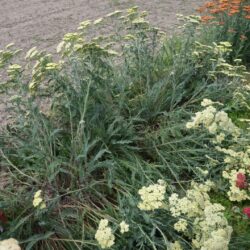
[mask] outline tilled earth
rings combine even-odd
[[[177,22],[176,17],[176,13],[189,14],[193,13],[195,9],[205,1],[203,0],[0,0],[0,50],[6,45],[13,42],[20,48],[26,51],[35,46],[40,49],[45,49],[50,52],[54,53],[56,45],[58,44],[65,33],[74,31],[80,22],[87,19],[96,19],[117,9],[123,9],[138,5],[141,10],[145,10],[149,12],[149,18],[152,23],[157,26],[168,32],[172,32],[176,27]],[[0,101],[0,125],[2,124],[5,116],[1,108],[1,99]]]
[[[65,33],[73,31],[81,21],[88,19],[96,19],[116,9],[122,9],[137,5],[140,9],[148,11],[150,20],[156,25],[167,31],[175,28],[177,13],[186,14],[192,13],[198,5],[202,4],[203,0],[133,0],[52,0],[0,0],[0,48],[11,42],[15,42],[18,47],[26,50],[34,46],[50,49],[54,47],[60,40]]]

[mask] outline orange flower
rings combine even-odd
[[[208,2],[206,3],[205,3],[204,7],[206,8],[210,8],[215,6],[215,2]]]
[[[201,19],[202,22],[207,22],[215,18],[216,17],[210,16],[202,16]]]
[[[250,12],[250,5],[247,5],[243,7],[243,10],[247,12]]]
[[[233,6],[235,5],[231,6],[231,9],[235,10],[239,10],[239,6]]]
[[[219,8],[228,8],[229,6],[229,4],[227,3],[223,3],[219,5]]]
[[[222,12],[221,10],[217,8],[218,9],[213,9],[209,11],[211,14],[216,14]]]
[[[236,4],[240,5],[241,4],[241,0],[232,0],[231,2],[232,4]]]
[[[250,15],[246,15],[245,17],[246,19],[250,19]]]
[[[239,10],[238,10],[230,10],[230,13],[228,13],[232,15],[240,12]]]
[[[224,7],[225,8],[220,8],[220,12],[222,12],[228,10],[228,8]]]

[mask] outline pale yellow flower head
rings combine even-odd
[[[166,183],[162,180],[158,180],[158,184],[154,184],[150,185],[147,187],[142,187],[138,192],[140,196],[142,201],[138,204],[139,209],[148,211],[157,209],[162,208],[165,197],[166,189]]]
[[[98,242],[102,249],[109,248],[114,245],[115,237],[113,233],[112,234],[112,230],[108,225],[108,221],[107,219],[103,219],[99,222],[99,226],[97,232],[96,230],[95,238]]]
[[[176,241],[172,243],[170,243],[170,247],[169,250],[183,250],[183,249],[180,243],[178,242],[180,241]]]
[[[46,208],[46,204],[43,199],[41,195],[42,193],[41,189],[40,191],[39,189],[34,195],[33,202],[33,206],[36,208],[42,209]]]
[[[179,221],[174,224],[174,229],[179,232],[184,232],[187,228],[188,225],[187,220],[183,219],[179,219]]]
[[[6,240],[0,241],[0,250],[21,250],[21,247],[19,245],[17,240],[13,238],[11,238]]]
[[[124,221],[123,220],[120,224],[120,230],[121,234],[122,234],[129,231],[129,225]]]

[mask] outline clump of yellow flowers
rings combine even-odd
[[[192,116],[192,121],[186,123],[186,127],[189,129],[193,128],[197,128],[200,126],[202,126],[208,130],[211,134],[215,135],[215,140],[212,142],[220,144],[225,138],[226,134],[231,135],[236,139],[239,135],[239,131],[238,127],[234,125],[232,121],[229,117],[227,113],[224,111],[219,111],[212,105],[214,104],[218,104],[223,105],[219,103],[216,103],[208,99],[203,99],[203,100],[200,105],[206,108],[203,111],[197,112],[193,118]]]
[[[195,236],[191,239],[193,249],[212,250],[227,250],[230,240],[232,231],[232,227],[228,225],[227,219],[225,217],[223,212],[225,208],[221,205],[216,203],[211,203],[208,193],[214,184],[208,180],[205,184],[200,184],[193,182],[185,197],[181,198],[176,194],[172,194],[169,198],[169,210],[173,217],[185,216],[192,224],[192,234]],[[191,235],[186,232],[188,224],[187,220],[181,218],[174,226],[174,227],[178,232],[182,232],[185,236],[189,237]]]
[[[243,131],[238,127],[234,124],[226,112],[222,110],[217,110],[214,106],[217,104],[222,106],[222,104],[212,101],[208,99],[204,99],[200,105],[206,108],[202,111],[196,113],[191,122],[187,122],[186,126],[188,129],[193,128],[197,128],[201,126],[207,129],[210,134],[214,136],[214,139],[212,139],[212,143],[216,144],[215,149],[225,155],[223,162],[226,166],[222,173],[222,178],[227,179],[230,185],[229,190],[227,193],[229,200],[239,202],[250,199],[249,186],[246,180],[249,178],[250,172],[249,168],[250,162],[250,147],[246,143]],[[226,138],[228,139],[226,146],[223,145]]]
[[[97,231],[95,235],[95,238],[98,242],[102,249],[109,248],[114,245],[115,237],[113,233],[112,234],[112,230],[108,225],[109,221],[107,219],[103,219],[99,222],[99,226]]]
[[[9,238],[11,239],[8,239],[0,241],[0,250],[21,250],[21,249],[19,245],[17,240],[13,238]]]
[[[187,220],[180,218],[182,219],[178,219],[180,220],[174,224],[174,229],[179,232],[184,232],[187,228],[188,225]]]
[[[159,183],[150,185],[147,187],[142,187],[138,192],[140,196],[142,201],[138,204],[139,209],[143,210],[150,211],[157,209],[162,208],[164,199],[165,199],[166,187],[166,183],[162,180],[158,180],[158,182]]]
[[[38,190],[34,195],[33,201],[33,205],[35,208],[44,209],[46,208],[46,204],[43,199],[41,193],[42,195],[42,191],[40,190]]]
[[[121,234],[125,234],[124,233],[129,231],[129,225],[124,221],[123,220],[120,224],[120,230]]]
[[[172,243],[170,243],[169,250],[183,250],[183,249],[180,243],[178,242],[180,241],[176,241]]]

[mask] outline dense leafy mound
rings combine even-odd
[[[27,53],[25,66],[13,63],[18,50],[10,46],[0,52],[0,66],[3,72],[3,80],[0,86],[2,93],[9,95],[7,107],[10,117],[0,136],[0,151],[1,177],[8,176],[0,193],[0,207],[1,239],[16,238],[25,249],[97,249],[102,248],[123,249],[222,249],[245,247],[249,244],[247,232],[249,225],[241,210],[248,203],[241,203],[236,210],[234,202],[227,194],[229,184],[236,190],[247,194],[240,202],[248,199],[247,167],[249,138],[247,122],[237,118],[247,118],[248,100],[247,69],[235,56],[234,46],[225,39],[213,42],[218,31],[203,22],[201,18],[196,16],[185,17],[181,33],[170,37],[145,21],[146,13],[133,8],[126,11],[117,11],[95,21],[83,21],[75,33],[66,34],[57,49],[59,60],[55,62],[50,54],[33,48]],[[227,151],[234,152],[235,162],[224,160]],[[201,111],[200,102],[206,109]],[[224,115],[216,118],[217,112]],[[236,238],[230,243],[231,236]],[[245,161],[241,163],[243,153]]]

